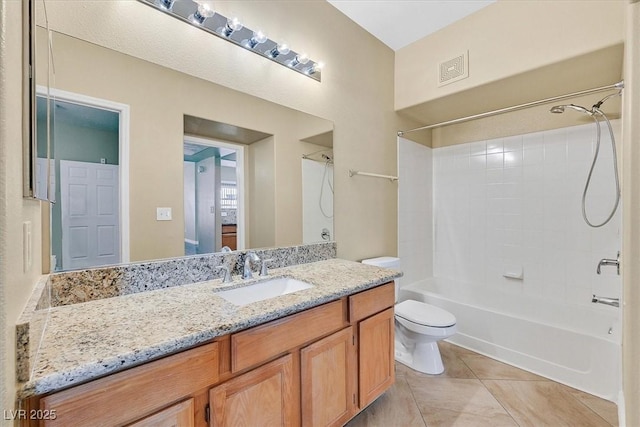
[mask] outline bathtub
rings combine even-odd
[[[412,299],[425,302],[447,310],[456,316],[458,332],[447,341],[562,383],[620,404],[621,388],[621,327],[617,308],[600,305],[571,305],[538,300],[529,295],[506,294],[497,290],[490,292],[485,288],[438,278],[429,278],[421,281],[401,286],[399,300]]]

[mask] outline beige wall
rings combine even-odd
[[[247,206],[248,225],[245,238],[247,248],[256,248],[274,246],[276,238],[275,173],[275,144],[274,137],[269,137],[248,146],[248,195],[249,202]]]
[[[40,250],[40,202],[22,199],[22,129],[21,60],[22,56],[21,43],[21,15],[22,1],[1,1],[0,6],[0,108],[2,114],[0,121],[0,324],[3,335],[0,339],[0,390],[2,394],[2,410],[14,409],[15,389],[15,324],[29,296],[39,274],[41,261]],[[30,222],[32,230],[32,251],[33,261],[31,266],[25,273],[23,266],[22,226],[24,222]],[[3,416],[1,423],[11,425]]]
[[[640,322],[640,171],[640,121],[636,120],[640,112],[640,32],[640,3],[630,3],[627,7],[627,15],[625,83],[625,96],[623,128],[623,196],[623,246],[622,271],[624,288],[623,297],[623,383],[626,406],[626,426],[640,426],[640,362],[640,336],[638,329]]]
[[[584,1],[561,0],[557,1],[518,1],[501,0],[443,29],[396,52],[395,95],[396,109],[419,114],[427,124],[507,106],[612,83],[621,78],[620,68],[610,68],[610,58],[621,57],[621,44],[624,39],[624,0]],[[469,51],[469,77],[438,88],[438,63],[454,57],[465,51]],[[593,61],[594,51],[606,59]],[[561,64],[569,58],[573,60],[571,64]]]

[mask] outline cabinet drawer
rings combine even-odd
[[[395,301],[395,286],[393,281],[385,284],[356,294],[349,297],[349,321],[352,322],[360,320],[393,306]]]
[[[41,401],[41,410],[55,410],[56,419],[47,421],[45,425],[58,426],[83,425],[121,425],[151,413],[158,409],[187,396],[193,392],[215,384],[218,380],[218,343],[215,342],[121,372],[66,390],[44,397]]]
[[[333,332],[347,325],[345,317],[345,300],[342,299],[280,319],[231,335],[232,372],[237,372],[268,360],[273,357],[308,342]]]

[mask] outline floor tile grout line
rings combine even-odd
[[[405,378],[405,382],[411,394],[411,397],[415,406],[420,414],[422,420],[425,427],[429,427],[429,425],[426,420],[424,415],[417,402],[413,388],[411,386],[410,382]]]
[[[491,391],[486,385],[484,382],[486,380],[480,379],[480,382],[482,385],[489,393],[498,403],[505,411],[511,418],[517,426],[521,427],[521,424],[520,424],[509,410],[495,394],[491,392]]]
[[[561,391],[565,393],[580,404],[585,407],[592,412],[598,417],[604,421],[604,422],[612,427],[616,427],[613,425],[606,419],[597,412],[590,406],[572,394],[564,390]],[[565,387],[569,387],[570,386],[562,385]]]
[[[455,355],[456,358],[465,366],[466,366],[475,378],[476,379],[480,380],[479,376],[476,373],[462,358],[457,355]]]

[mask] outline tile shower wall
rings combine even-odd
[[[399,173],[398,226],[398,255],[401,260],[401,268],[405,275],[400,280],[400,285],[412,283],[433,275],[433,229],[432,190],[433,186],[432,149],[403,138],[398,138],[398,169]]]
[[[604,267],[601,275],[596,275],[596,265],[601,258],[614,258],[621,247],[621,207],[609,224],[600,228],[591,228],[584,223],[581,213],[581,196],[596,145],[595,124],[586,125],[433,149],[434,244],[434,275],[465,282],[470,286],[497,288],[500,292],[517,293],[574,304],[591,305],[591,293],[612,297],[621,297],[621,281],[614,267]],[[600,158],[595,169],[587,199],[587,211],[592,222],[600,223],[607,216],[615,198],[612,165],[612,155],[607,128],[603,126]],[[616,140],[620,142],[620,120],[613,123]],[[523,281],[504,277],[510,274],[523,276]],[[431,194],[427,191],[420,195],[428,200]]]

